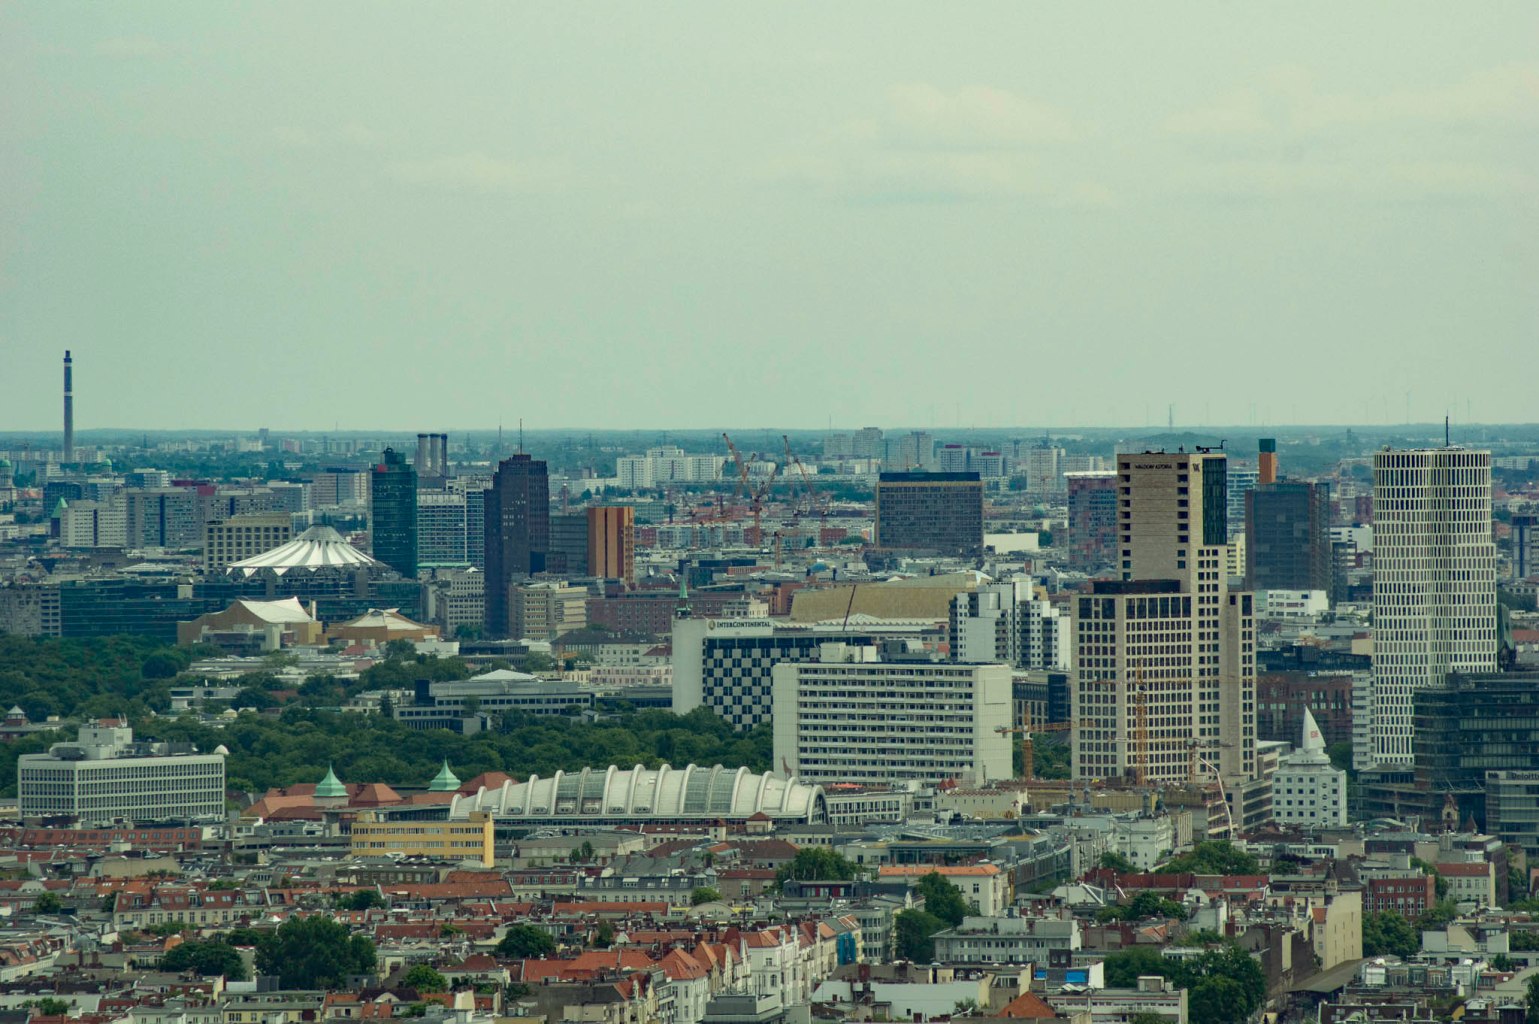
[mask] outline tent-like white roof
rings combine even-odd
[[[336,627],[337,630],[356,629],[382,629],[393,632],[413,632],[420,631],[427,627],[400,614],[397,608],[388,609],[372,609],[355,619]]]
[[[314,622],[307,609],[299,601],[297,597],[288,598],[262,601],[241,599],[234,602],[261,621],[272,623]]]
[[[666,821],[728,819],[743,820],[761,812],[770,818],[806,822],[826,820],[826,804],[822,787],[776,773],[755,774],[744,768],[688,766],[678,770],[665,765],[653,770],[638,765],[631,767],[586,768],[574,773],[557,772],[550,778],[534,776],[521,783],[508,782],[497,788],[454,798],[448,818],[463,819],[472,811],[487,811],[500,820],[543,822],[570,820],[620,823],[658,819]]]
[[[334,528],[327,526],[313,526],[292,540],[278,547],[230,565],[229,571],[248,576],[260,571],[267,570],[279,575],[298,569],[309,571],[332,568],[354,568],[380,566],[380,562],[349,544]]]

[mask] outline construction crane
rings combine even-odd
[[[1090,721],[1046,723],[1039,725],[1032,725],[1029,707],[1025,713],[1023,724],[1018,726],[998,726],[995,731],[1003,735],[1020,734],[1023,761],[1021,779],[1028,783],[1034,781],[1034,734],[1042,733],[1072,731],[1079,728],[1092,727],[1096,724]]]
[[[1145,784],[1149,775],[1149,750],[1150,746],[1147,685],[1141,667],[1135,668],[1135,678],[1127,693],[1132,706],[1133,728],[1129,731],[1128,770],[1136,787]],[[1118,679],[1103,679],[1094,681],[1106,685],[1117,685]]]
[[[737,482],[734,488],[733,496],[735,500],[741,497],[747,497],[750,491],[749,478],[747,463],[739,450],[727,434],[723,432],[722,437],[734,462],[737,474]]]

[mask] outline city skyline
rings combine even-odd
[[[1510,421],[1529,415],[1523,375],[1495,372],[1525,353],[1539,324],[1525,283],[1539,276],[1534,39],[1539,13],[1531,4],[1490,5],[1478,19],[1444,6],[1369,4],[1235,12],[1215,4],[1120,12],[1113,32],[1098,11],[994,6],[959,12],[897,7],[806,10],[795,18],[693,5],[588,18],[493,5],[460,7],[455,20],[405,6],[383,19],[357,4],[305,11],[303,33],[282,7],[17,5],[0,14],[7,134],[0,141],[0,323],[12,388],[7,426],[34,429],[57,423],[57,357],[67,347],[77,357],[77,426],[201,427],[284,418],[296,428],[373,422],[380,409],[411,401],[424,421],[689,428],[754,415],[809,429],[837,408],[852,422],[992,427],[1010,421],[1161,423],[1172,399],[1182,423]]]

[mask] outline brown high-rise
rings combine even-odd
[[[634,508],[627,506],[596,506],[587,509],[587,552],[588,572],[594,576],[607,579],[620,579],[629,584],[634,584]]]
[[[523,452],[501,461],[493,478],[492,487],[485,492],[484,534],[485,540],[485,630],[491,636],[506,636],[509,629],[508,588],[513,580],[544,571],[550,533],[550,512],[547,464]]]

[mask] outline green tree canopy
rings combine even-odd
[[[706,886],[695,888],[691,895],[691,906],[698,906],[707,903],[720,901],[723,897],[718,889]]]
[[[349,975],[372,973],[376,966],[376,954],[373,942],[365,936],[351,934],[346,926],[328,917],[314,915],[306,917],[290,917],[275,931],[263,933],[256,955],[257,968],[263,975],[277,975],[283,988],[316,989],[335,989],[341,987]]]
[[[1110,870],[1120,874],[1126,874],[1133,873],[1137,870],[1135,865],[1126,857],[1119,853],[1112,851],[1107,851],[1100,856],[1098,863],[1099,868]]]
[[[1410,922],[1393,910],[1365,914],[1362,919],[1362,936],[1363,952],[1365,956],[1393,955],[1407,958],[1420,950],[1420,937]]]
[[[1231,875],[1253,875],[1261,873],[1257,858],[1235,847],[1227,841],[1211,840],[1199,843],[1193,851],[1173,859],[1156,869],[1161,873],[1185,873]]]
[[[426,964],[416,964],[407,971],[401,981],[401,987],[421,993],[434,993],[448,991],[449,984],[446,978],[434,968]]]
[[[556,943],[550,933],[532,925],[516,924],[509,927],[496,947],[499,955],[506,958],[524,959],[549,956],[556,951]]]
[[[947,927],[946,922],[936,916],[925,911],[912,909],[899,912],[895,918],[895,945],[898,958],[918,963],[931,963],[934,959],[934,947],[933,936]]]
[[[184,942],[167,952],[161,961],[161,969],[172,972],[191,971],[201,977],[222,976],[228,980],[242,981],[247,979],[247,968],[238,950],[226,942],[216,940],[207,942],[193,941]]]
[[[804,881],[850,880],[857,878],[858,870],[854,864],[832,849],[822,846],[810,846],[799,848],[792,861],[777,870],[777,882],[782,883],[789,879]]]
[[[369,888],[363,888],[345,895],[339,895],[336,900],[337,908],[357,911],[387,907],[387,902],[377,889]]]
[[[940,919],[950,926],[954,927],[961,924],[968,911],[968,906],[961,890],[939,873],[932,871],[921,878],[915,887],[916,893],[924,899],[924,911]]]

